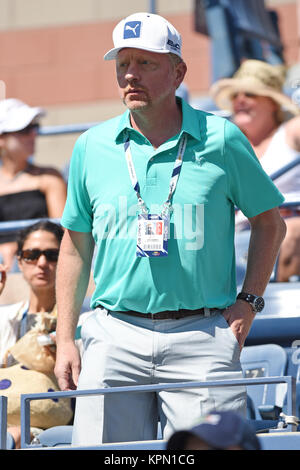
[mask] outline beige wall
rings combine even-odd
[[[30,28],[36,28],[80,23],[84,23],[113,20],[128,15],[137,11],[149,11],[150,0],[111,0],[110,2],[106,0],[0,0],[0,30],[12,30]],[[194,0],[156,0],[156,9],[158,13],[164,15],[182,13],[192,13],[194,6]],[[276,7],[284,5],[299,3],[299,0],[264,0],[267,7]]]
[[[147,0],[110,0],[112,1],[103,0],[0,0],[0,29],[5,30],[31,28],[35,28],[93,22],[114,20],[139,11],[149,11],[150,2]],[[163,15],[192,12],[193,6],[193,0],[156,0],[156,11]]]
[[[31,104],[44,106],[48,113],[41,123],[45,125],[55,125],[88,122],[98,122],[111,117],[123,111],[123,106],[118,99],[113,62],[103,62],[103,53],[112,46],[111,34],[114,26],[120,18],[137,11],[147,11],[150,4],[148,0],[113,0],[109,2],[105,0],[0,0],[0,84],[5,82],[7,97],[17,97]],[[209,38],[194,32],[193,0],[156,0],[156,11],[168,18],[181,32],[183,39],[183,53],[188,66],[188,73],[185,80],[193,98],[206,95],[210,84],[210,67]],[[280,17],[280,26],[285,46],[285,56],[288,64],[293,65],[299,58],[299,7],[299,0],[266,0],[266,4],[277,9]],[[64,135],[59,137],[39,137],[35,159],[38,163],[47,165],[51,164],[61,169],[69,159],[77,135]]]
[[[300,0],[265,0],[265,5],[268,7],[275,7],[283,5],[291,4],[295,4]]]

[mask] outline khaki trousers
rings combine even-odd
[[[98,308],[83,324],[81,332],[84,348],[81,373],[79,379],[78,389],[91,389],[108,387],[197,381],[238,379],[243,377],[240,362],[240,349],[233,332],[220,312],[214,313],[209,318],[198,315],[176,320],[151,320],[113,312]],[[96,445],[101,443],[135,441],[156,439],[159,420],[164,439],[168,439],[175,430],[191,427],[204,415],[213,410],[233,410],[246,415],[246,388],[242,386],[222,387],[135,393],[109,394],[99,396],[77,398],[72,445]]]

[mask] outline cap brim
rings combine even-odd
[[[116,59],[119,51],[125,48],[131,48],[145,50],[151,52],[162,54],[166,54],[172,52],[168,50],[161,50],[145,47],[144,47],[140,45],[136,46],[132,45],[125,45],[127,46],[117,47],[119,48],[114,48],[108,51],[104,56],[104,60],[112,60]],[[177,53],[175,52],[174,52],[175,54]]]

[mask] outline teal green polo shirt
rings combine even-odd
[[[113,311],[125,311],[132,310],[144,313],[155,313],[159,311],[211,307],[224,308],[235,302],[236,290],[234,241],[235,221],[235,205],[249,218],[281,204],[284,198],[263,170],[248,141],[239,129],[226,119],[197,110],[182,101],[183,122],[181,132],[155,149],[147,139],[130,126],[129,112],[93,127],[79,137],[75,145],[70,165],[67,200],[62,219],[62,225],[68,229],[80,232],[92,232],[96,245],[94,264],[94,278],[96,286],[91,302],[91,308],[101,305]],[[187,143],[181,171],[173,199],[173,210],[170,221],[170,234],[167,257],[145,258],[136,258],[136,238],[138,207],[136,194],[131,184],[124,152],[124,143],[126,132],[129,136],[133,161],[143,199],[152,213],[159,213],[168,196],[170,180],[181,136],[187,134]]]

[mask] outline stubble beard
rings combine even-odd
[[[138,99],[131,99],[128,95],[123,98],[123,102],[126,107],[131,111],[135,111],[144,110],[148,109],[151,105],[151,101],[148,98],[143,100],[142,99],[136,100]]]

